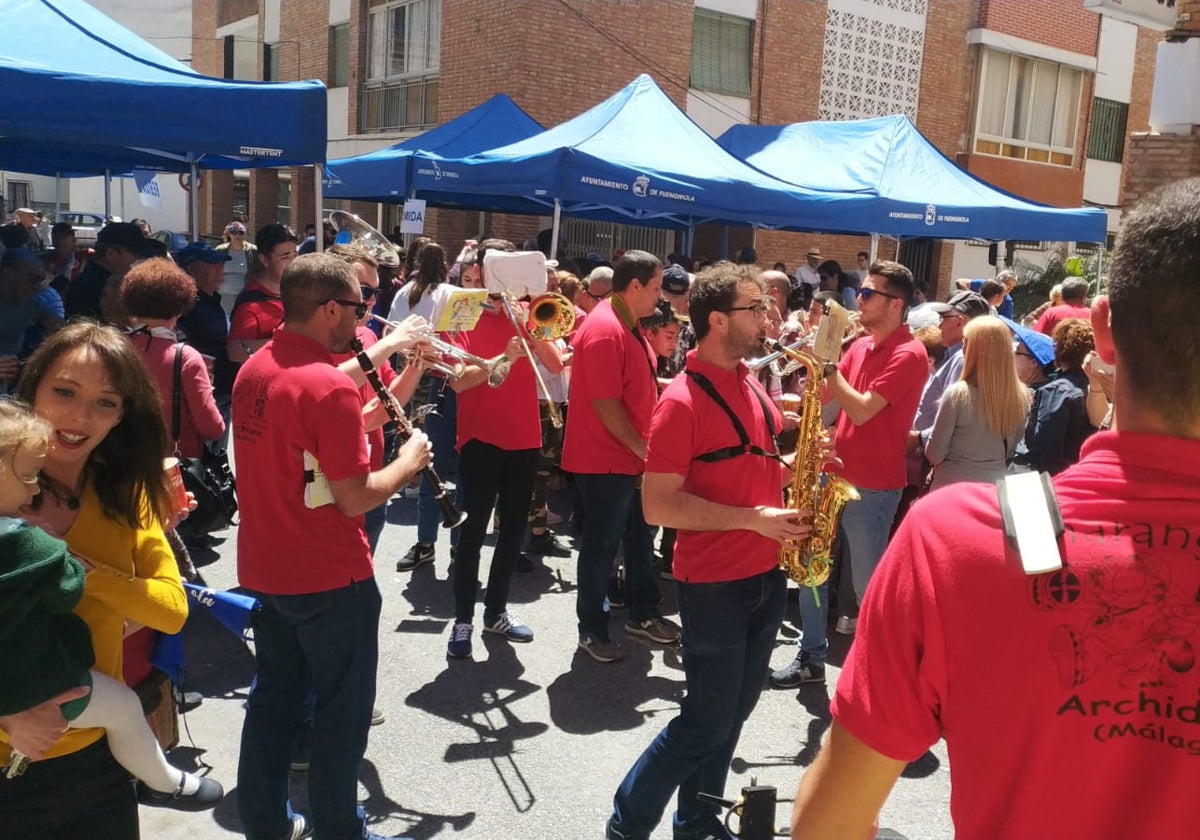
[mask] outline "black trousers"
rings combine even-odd
[[[14,779],[0,780],[0,838],[34,838],[41,840],[139,840],[138,806],[130,775],[113,758],[104,737],[97,742],[76,752],[53,759],[31,762],[24,774]]]
[[[494,508],[498,511],[500,528],[488,577],[484,615],[492,619],[506,610],[511,580],[525,530],[539,453],[538,449],[508,451],[477,440],[471,440],[461,448],[457,473],[462,486],[464,508],[468,518],[461,528],[453,569],[456,622],[471,624],[478,596],[480,555],[483,542]]]

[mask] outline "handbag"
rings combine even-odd
[[[233,524],[238,510],[235,481],[225,453],[214,453],[206,446],[200,458],[184,458],[179,453],[181,406],[181,388],[182,344],[176,344],[173,373],[172,416],[172,437],[175,455],[178,459],[185,488],[193,494],[198,506],[176,529],[184,536],[198,536],[223,529]]]

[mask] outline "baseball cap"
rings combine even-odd
[[[958,291],[947,300],[947,306],[969,319],[991,313],[991,307],[983,297],[973,291]]]
[[[19,214],[36,215],[36,211],[32,209],[25,207],[15,209],[13,214]]]
[[[153,247],[146,238],[139,226],[128,222],[110,222],[97,233],[94,249],[98,254],[102,254],[107,247],[112,246],[122,247],[131,252],[140,256],[150,256]]]
[[[667,294],[678,295],[686,294],[690,287],[690,276],[680,265],[671,264],[664,268],[662,280],[662,291]]]
[[[191,242],[175,254],[176,261],[182,268],[193,262],[198,261],[210,263],[219,263],[231,260],[233,256],[223,251],[218,251],[206,242]]]

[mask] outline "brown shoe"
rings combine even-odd
[[[582,636],[577,646],[596,661],[602,663],[609,663],[622,659],[624,654],[619,646],[610,641],[598,639],[592,636]]]
[[[625,633],[634,636],[638,636],[663,645],[674,645],[679,643],[681,634],[680,627],[665,618],[657,617],[644,619],[640,621],[631,620],[625,624]]]

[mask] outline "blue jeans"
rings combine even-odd
[[[870,579],[880,560],[887,544],[892,524],[903,489],[879,491],[859,488],[861,500],[848,502],[842,511],[839,528],[841,539],[845,541],[856,598],[861,603]],[[815,602],[811,589],[800,591],[799,606],[803,629],[799,642],[800,649],[815,664],[824,664],[827,655],[828,585],[824,584],[816,588],[820,605]]]
[[[445,379],[433,377],[430,381],[428,399],[430,403],[438,406],[436,414],[427,414],[423,422],[423,429],[432,444],[435,470],[444,481],[455,481],[458,467],[458,453],[455,447],[457,422],[456,395]],[[440,510],[429,483],[422,479],[419,490],[417,507],[418,511],[417,542],[430,545],[436,542],[441,519]],[[451,544],[457,544],[458,529],[451,531]],[[456,497],[461,504],[461,492]]]
[[[744,723],[757,704],[785,606],[786,576],[777,569],[744,580],[703,584],[676,583],[683,637],[683,660],[687,690],[678,715],[658,735],[622,781],[614,797],[613,825],[630,838],[647,838],[656,827],[672,795],[678,789],[674,828],[685,832],[717,814],[717,806],[696,799],[699,792],[722,796],[731,760]]]
[[[623,544],[629,617],[633,622],[661,616],[656,606],[660,592],[651,567],[652,553],[651,531],[644,519],[637,476],[616,474],[577,474],[576,478],[586,513],[583,524],[582,541],[577,566],[577,612],[579,635],[609,641],[609,617],[605,605],[612,568],[618,545]]]
[[[377,546],[386,522],[386,516],[388,501],[366,512],[364,516],[364,529],[367,536],[372,557],[374,562]]]
[[[328,840],[357,840],[365,835],[365,822],[357,804],[358,771],[365,751],[375,693],[381,596],[373,578],[335,590],[302,595],[272,595],[252,592],[262,605],[253,622],[258,674],[247,704],[238,771],[238,809],[248,840],[276,840],[290,831],[288,789],[290,754],[293,732],[311,685],[316,697],[310,740],[309,797],[316,834]]]

